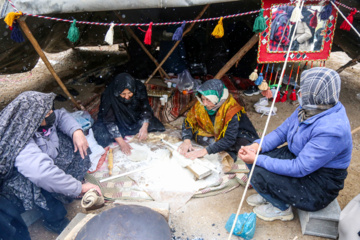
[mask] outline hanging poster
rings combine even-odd
[[[271,63],[284,62],[290,45],[291,36],[294,36],[288,60],[289,62],[310,61],[323,61],[329,58],[333,41],[334,34],[337,17],[337,11],[333,6],[331,13],[327,19],[321,19],[320,14],[327,4],[332,4],[327,1],[323,2],[306,0],[302,9],[297,28],[295,30],[295,22],[291,22],[290,19],[296,5],[296,1],[292,0],[262,0],[262,8],[265,9],[264,14],[266,21],[267,28],[260,34],[258,49],[258,63]]]

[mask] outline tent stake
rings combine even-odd
[[[243,56],[258,42],[258,34],[255,34],[228,62],[223,66],[215,76],[214,79],[221,79],[224,74],[237,62],[240,61]],[[197,98],[195,98],[190,102],[180,111],[179,116],[183,115],[186,111],[190,109],[197,101]]]
[[[176,48],[180,42],[182,40],[178,41],[177,41],[172,48],[164,58],[159,65],[150,76],[145,83],[146,84],[151,80],[159,69],[164,63]],[[207,4],[195,19],[196,20],[200,19],[210,5],[211,4]],[[182,36],[184,37],[188,32],[190,32],[195,24],[195,22],[194,22],[184,31]]]
[[[159,64],[158,62],[152,55],[144,45],[141,41],[136,35],[130,27],[126,27],[125,25],[125,30],[133,37],[143,50],[155,64],[157,66],[159,66]],[[164,78],[164,77],[168,79],[170,78],[167,74],[164,69],[160,67],[160,74],[164,76],[161,77]],[[124,19],[116,12],[114,10],[114,13],[122,23],[125,23]]]
[[[27,25],[25,21],[24,17],[21,17],[18,22],[24,33],[31,43],[36,51],[39,55],[52,75],[65,93],[71,100],[76,107],[76,108],[80,109],[84,109],[85,108],[78,103],[77,103],[73,97],[69,92],[66,87],[58,76],[50,63],[41,48],[37,41],[34,37]]]

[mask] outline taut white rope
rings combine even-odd
[[[357,34],[360,38],[360,34],[355,28],[343,14],[336,5],[335,3],[334,3],[330,0],[330,2],[340,14],[344,19],[351,27]]]
[[[234,230],[238,216],[241,210],[243,202],[247,192],[253,173],[258,157],[263,141],[265,134],[267,130],[275,103],[277,94],[278,94],[280,87],[282,83],[283,77],[290,52],[290,51],[296,31],[298,25],[299,19],[296,22],[294,31],[291,37],[291,40],[288,48],[287,53],[285,60],[280,77],[280,78],[276,91],[275,96],[273,96],[273,100],[271,105],[270,112],[267,119],[264,130],[262,134],[258,150],[257,151],[255,159],[246,184],[244,192],[242,197],[233,223],[232,228],[229,234],[228,240],[231,240],[232,234]],[[301,4],[300,11],[301,12],[305,1],[303,0],[299,0]]]

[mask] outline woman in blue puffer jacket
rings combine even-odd
[[[334,200],[344,186],[344,181],[347,175],[347,169],[350,163],[352,150],[352,141],[350,124],[344,106],[339,102],[340,86],[340,75],[335,71],[321,66],[304,71],[301,75],[300,89],[298,95],[300,105],[289,118],[284,121],[279,127],[264,138],[251,181],[254,189],[259,193],[248,197],[247,201],[250,205],[255,206],[254,211],[260,219],[270,221],[278,219],[283,220],[293,220],[292,206],[307,211],[317,211],[324,208]],[[239,151],[238,156],[251,167],[255,159],[255,155],[259,147],[260,140],[256,140],[252,145],[242,147]],[[280,147],[284,142],[288,145]]]

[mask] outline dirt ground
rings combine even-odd
[[[176,239],[196,239],[213,240],[228,239],[228,234],[224,227],[226,222],[232,213],[236,213],[244,191],[244,187],[239,187],[227,193],[205,198],[191,199],[186,205],[170,216],[170,225]],[[31,72],[11,75],[0,75],[0,110],[16,96],[25,90],[52,91],[64,95],[41,61]],[[97,85],[91,83],[80,83],[69,79],[85,72],[90,68],[79,67],[84,63],[91,66],[91,57],[94,53],[70,50],[60,54],[47,54],[55,70],[68,86],[72,87],[81,93],[76,99],[84,100]],[[360,126],[360,84],[358,76],[360,76],[360,63],[347,69],[340,74],[342,81],[342,86],[340,100],[346,108],[352,130]],[[288,222],[266,222],[258,219],[254,239],[295,239],[314,240],[324,238],[302,235],[300,221],[295,210],[295,220]],[[360,193],[360,131],[353,134],[353,154],[344,188],[337,199],[342,210],[348,202]],[[267,133],[273,130],[278,126],[293,112],[296,106],[288,101],[284,103],[275,103],[278,109],[277,114],[271,118]],[[249,97],[244,96],[249,117],[259,132],[263,131],[267,117],[255,112],[252,106],[262,96],[258,95]],[[56,239],[57,235],[44,230],[40,220],[29,228],[32,239],[39,240]],[[327,61],[326,66],[335,70],[350,60],[344,52],[332,52],[331,58]],[[67,206],[68,218],[72,219],[78,212],[85,212],[80,206],[80,201],[76,200]],[[95,57],[104,57],[104,67],[108,58],[107,50],[96,47],[91,50],[99,50]],[[56,107],[65,107],[71,111],[70,100],[66,102],[56,102]],[[244,202],[241,213],[251,212],[252,208]],[[123,55],[116,53],[114,57],[124,59]],[[254,194],[255,190],[248,190],[247,196]],[[231,239],[240,239],[234,235]]]

